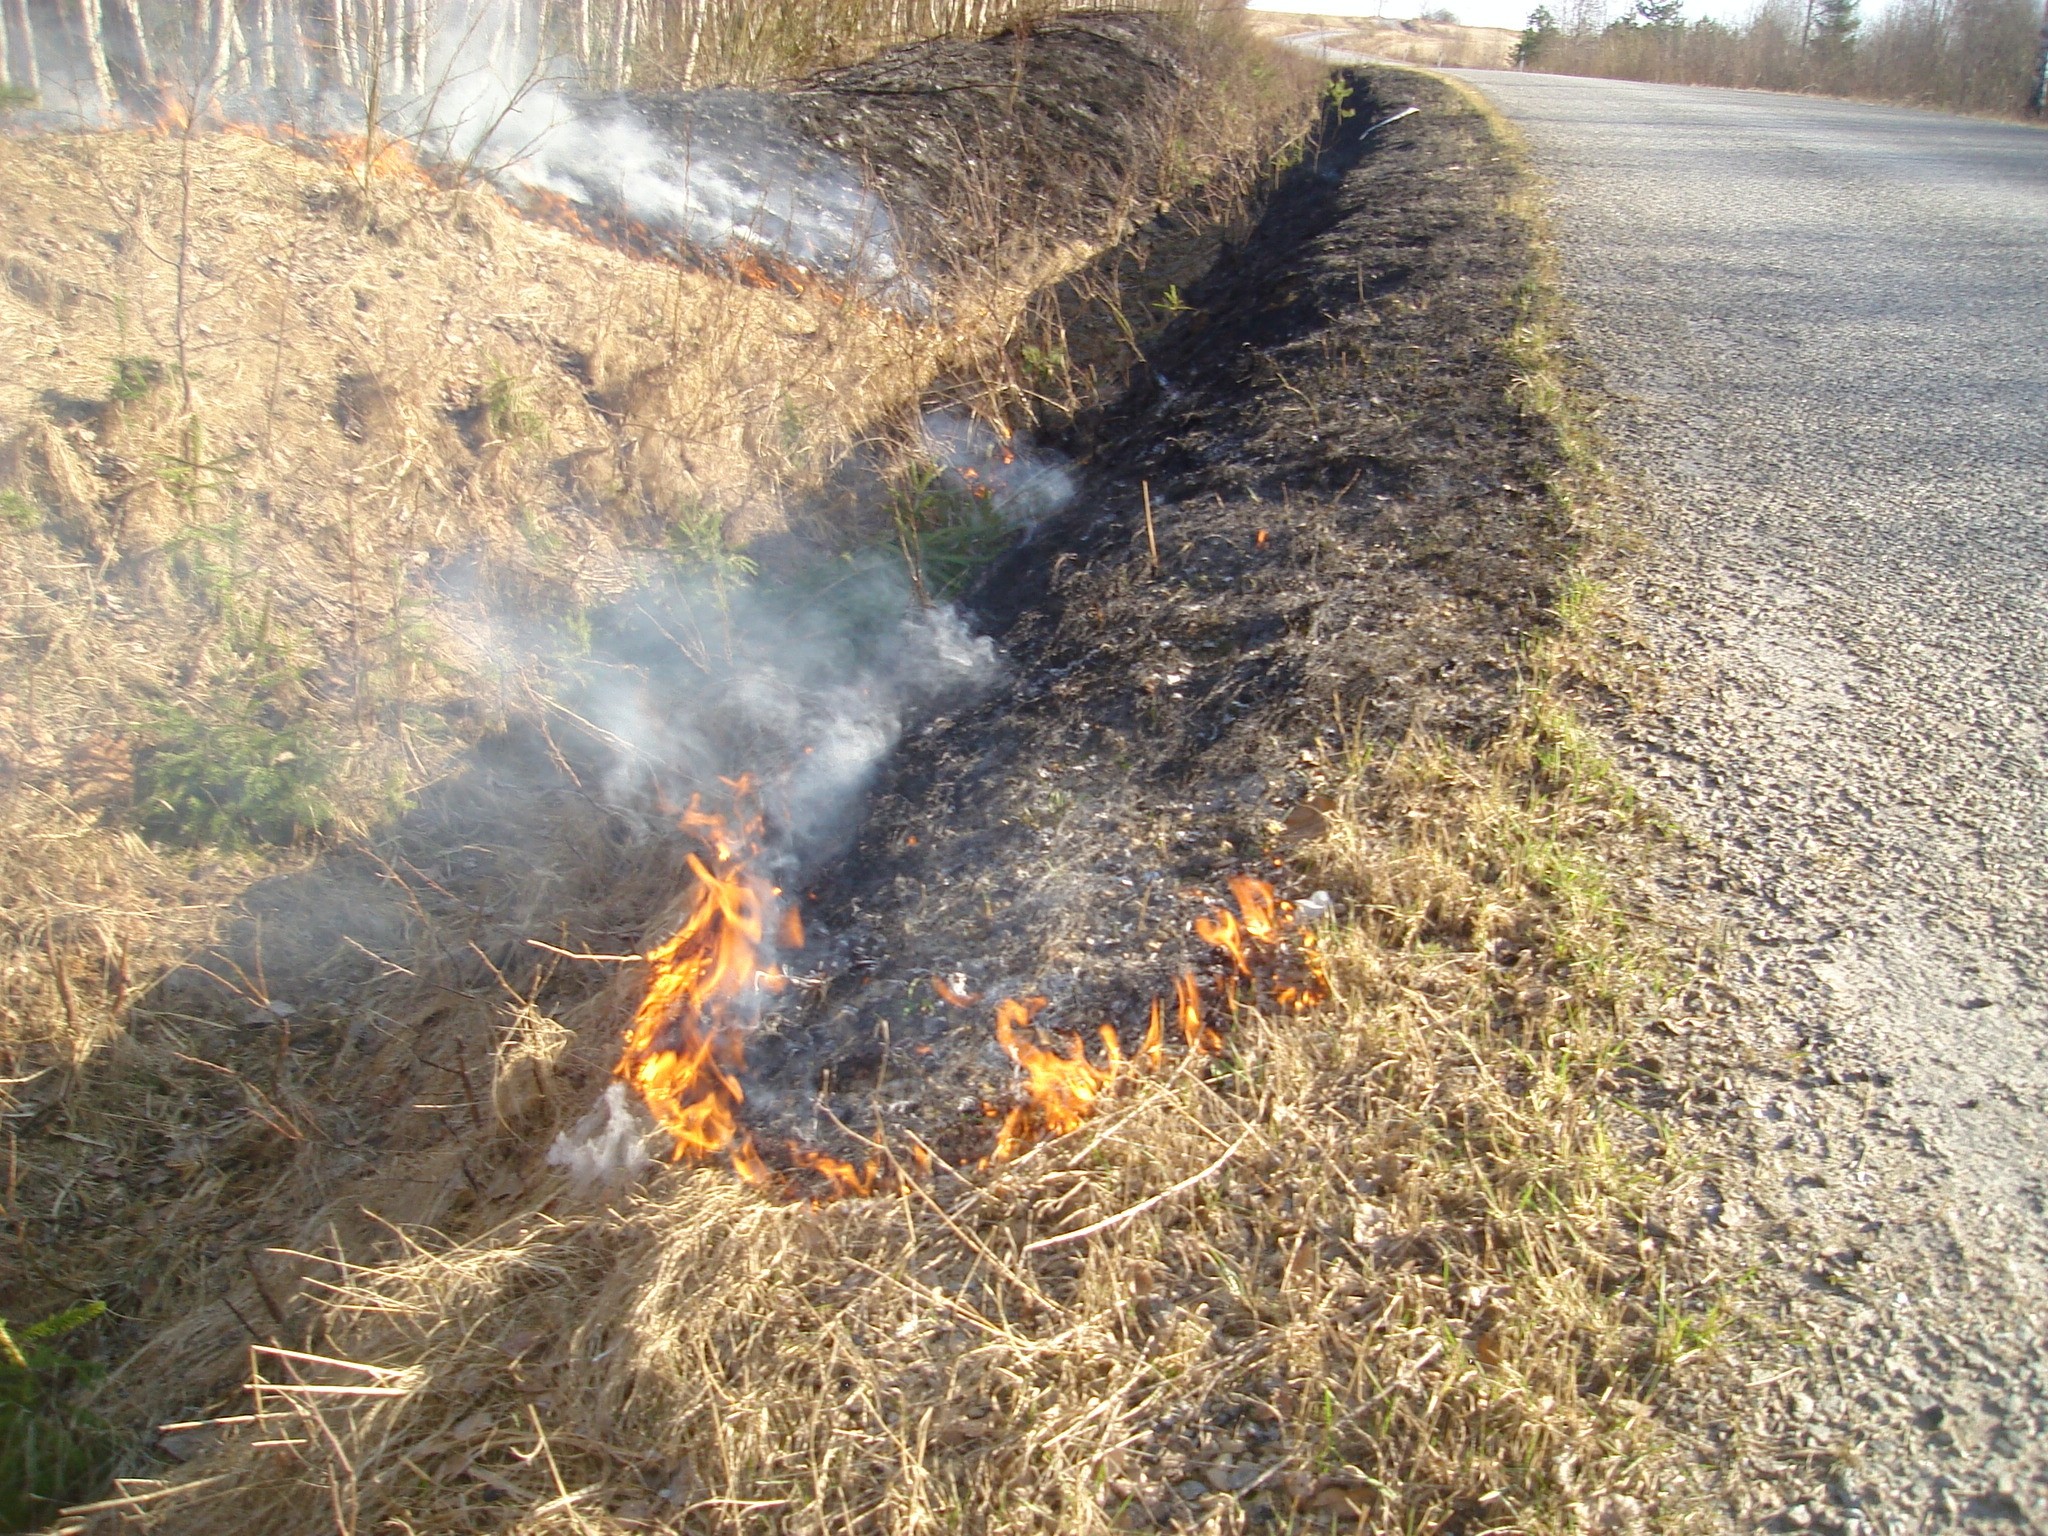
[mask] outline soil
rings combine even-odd
[[[760,1129],[834,1146],[844,1127],[907,1126],[958,1157],[987,1151],[981,1106],[1008,1097],[1012,1068],[991,1037],[987,1009],[950,1007],[930,980],[988,998],[1043,996],[1045,1026],[1092,1032],[1109,1021],[1130,1045],[1175,974],[1212,963],[1189,927],[1237,871],[1277,877],[1289,838],[1317,825],[1319,783],[1345,753],[1370,752],[1422,728],[1476,742],[1500,727],[1511,697],[1518,648],[1550,598],[1565,550],[1564,531],[1537,485],[1541,449],[1511,402],[1503,342],[1526,261],[1520,230],[1500,208],[1511,175],[1480,125],[1440,84],[1402,73],[1356,73],[1348,115],[1276,192],[1246,240],[1189,291],[1124,398],[1074,421],[1061,443],[1081,465],[1074,503],[986,574],[969,605],[1005,656],[1008,678],[979,702],[926,725],[898,751],[851,852],[815,878],[804,907],[814,985],[750,1042],[749,1116]],[[1372,125],[1408,103],[1422,112],[1373,133]]]

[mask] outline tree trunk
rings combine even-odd
[[[253,19],[252,76],[255,85],[261,90],[274,90],[278,84],[276,52],[276,23],[275,0],[257,0]]]
[[[607,84],[613,90],[624,89],[627,62],[628,36],[631,15],[629,0],[617,0],[611,45]]]
[[[250,84],[250,50],[242,22],[238,0],[225,0],[229,22],[230,47],[228,81],[235,90],[247,90]]]
[[[333,76],[341,89],[354,89],[356,78],[353,60],[354,32],[351,17],[351,0],[330,0],[329,58]]]
[[[295,97],[307,92],[311,85],[304,33],[296,0],[275,0],[275,32],[273,43],[276,53],[276,66],[278,82],[283,90]]]
[[[406,88],[403,71],[402,43],[403,33],[403,8],[401,0],[385,0],[381,7],[382,71],[380,76],[381,88],[385,93],[402,95]]]
[[[2032,115],[2039,117],[2048,111],[2048,3],[2044,3],[2043,19],[2035,64],[2029,108]]]
[[[114,102],[112,82],[101,35],[102,20],[97,0],[75,0],[71,14],[80,32],[80,47],[86,62],[94,91],[102,113],[111,112]]]
[[[359,90],[367,96],[380,93],[389,80],[383,65],[384,14],[379,0],[351,0],[356,4],[355,21]]]
[[[118,18],[124,37],[124,68],[133,72],[134,82],[137,88],[145,90],[155,83],[155,71],[142,18],[137,0],[111,0],[114,13]]]
[[[232,0],[214,0],[211,9],[211,46],[203,95],[222,88],[226,84],[233,58],[235,22]]]
[[[41,86],[34,31],[26,0],[5,0],[7,18],[17,42],[17,59],[15,68],[14,83],[31,92],[40,92]]]
[[[518,73],[519,20],[516,0],[499,0],[499,24],[490,46],[490,57],[493,68],[501,80],[512,80]]]
[[[306,76],[304,82],[306,89],[317,94],[339,89],[341,82],[337,54],[338,6],[331,0],[295,0],[294,7]]]
[[[407,0],[405,7],[405,31],[404,44],[406,73],[412,92],[423,93],[428,89],[426,76],[430,55],[428,44],[430,30],[435,24],[435,10],[430,0]]]

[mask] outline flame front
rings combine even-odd
[[[792,911],[776,918],[778,892],[751,869],[762,831],[757,817],[742,818],[736,832],[694,798],[680,820],[705,846],[686,861],[695,882],[688,909],[672,937],[646,955],[648,986],[629,1027],[617,1075],[637,1088],[656,1119],[673,1136],[677,1160],[725,1160],[749,1183],[790,1194],[786,1176],[804,1170],[827,1186],[830,1198],[872,1195],[886,1185],[880,1156],[857,1165],[793,1142],[779,1174],[771,1169],[742,1123],[743,1023],[754,991],[780,991],[786,983],[778,967],[764,966],[763,939],[773,925],[784,944],[801,944],[802,928]],[[1003,999],[995,1005],[994,1038],[1023,1075],[1015,1102],[987,1109],[999,1122],[988,1164],[1007,1160],[1041,1139],[1066,1134],[1086,1122],[1127,1077],[1165,1072],[1172,1032],[1185,1060],[1215,1055],[1225,1046],[1220,1030],[1204,1016],[1204,983],[1186,971],[1175,978],[1172,999],[1153,998],[1141,1043],[1127,1055],[1113,1024],[1098,1025],[1099,1060],[1079,1033],[1046,1030],[1037,1023],[1044,998]],[[1228,966],[1210,988],[1227,1014],[1237,1007],[1240,985],[1267,978],[1280,1005],[1297,1009],[1328,995],[1312,932],[1297,929],[1291,907],[1265,882],[1241,875],[1229,881],[1238,912],[1218,908],[1195,921],[1196,934],[1220,950]],[[979,1001],[955,982],[932,976],[933,991],[955,1008]],[[744,805],[752,788],[743,780],[732,785]],[[911,1158],[922,1169],[930,1160],[919,1143]]]
[[[1100,1032],[1106,1044],[1107,1066],[1099,1068],[1089,1061],[1083,1041],[1076,1035],[1060,1036],[1061,1050],[1048,1050],[1039,1043],[1033,1017],[1044,1005],[1043,998],[1005,999],[997,1005],[995,1032],[998,1042],[1026,1076],[1022,1102],[1012,1107],[1002,1121],[992,1159],[1001,1162],[1043,1136],[1056,1136],[1075,1129],[1092,1114],[1097,1103],[1114,1080],[1123,1060],[1114,1029],[1105,1025]]]
[[[694,797],[681,823],[705,838],[706,855],[691,854],[687,864],[696,881],[689,910],[671,938],[647,954],[648,986],[629,1027],[616,1075],[636,1087],[658,1122],[674,1137],[677,1159],[703,1160],[729,1156],[735,1171],[750,1183],[768,1183],[770,1172],[741,1125],[743,1040],[734,1022],[735,1005],[761,981],[760,954],[767,914],[776,893],[752,872],[747,861],[759,834],[758,822],[749,820],[735,839],[722,818],[706,813]]]

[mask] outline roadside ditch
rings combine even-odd
[[[653,846],[598,793],[617,743],[570,720],[507,735],[471,769],[474,785],[560,767],[556,840],[588,855],[550,900],[616,925],[547,926],[547,903],[504,902],[487,925],[419,896],[425,872],[358,863],[349,880],[409,892],[369,943],[376,1007],[317,1027],[343,1095],[319,1111],[319,1154],[258,1133],[236,1154],[306,1200],[297,1220],[251,1245],[218,1301],[159,1334],[111,1383],[158,1417],[185,1405],[130,1497],[79,1520],[212,1532],[409,1528],[826,1531],[1388,1528],[1624,1530],[1646,1511],[1659,1447],[1648,1401],[1702,1346],[1704,1303],[1661,1215],[1676,1183],[1636,1031],[1662,983],[1630,924],[1609,857],[1646,825],[1565,707],[1579,591],[1563,429],[1542,387],[1541,294],[1510,156],[1451,87],[1401,70],[1350,70],[1250,223],[1076,273],[1012,340],[1006,379],[1037,429],[982,452],[1057,464],[1067,494],[958,587],[965,629],[920,631],[932,657],[987,656],[971,687],[925,691],[917,667],[859,681],[897,690],[905,734],[851,817],[824,816],[770,868],[802,920],[780,963],[799,984],[749,1004],[739,1111],[755,1140],[876,1167],[873,1199],[764,1198],[719,1167],[667,1167],[609,1187],[565,1177],[550,1155],[603,1095],[647,973],[625,957],[657,944],[712,853],[695,823]],[[1138,1059],[1150,1008],[1198,975],[1221,1039],[1162,1073],[1113,1075],[1078,1131],[994,1155],[1000,1109],[1019,1101],[1018,1055],[991,1028],[996,1000],[1028,998],[1046,1043],[1108,1031]],[[1317,932],[1329,997],[1299,1011],[1254,988],[1230,992],[1198,924],[1244,876],[1270,881]],[[618,615],[617,651],[749,633],[748,571],[726,559],[677,642],[662,611]],[[705,695],[704,718],[734,727],[698,765],[801,768],[819,745],[800,711],[781,736]],[[1101,396],[1050,387],[1052,353],[1115,376]],[[493,800],[478,792],[446,819],[488,845]],[[644,785],[650,822],[713,783]],[[857,648],[870,612],[855,601],[832,633]],[[244,1022],[293,1050],[290,1012]],[[516,860],[494,855],[477,888],[517,880]],[[238,1393],[221,1366],[245,1356],[255,1375]]]

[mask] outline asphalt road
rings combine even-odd
[[[1612,399],[1605,425],[1650,543],[1636,576],[1636,616],[1662,666],[1661,697],[1616,727],[1617,750],[1700,843],[1701,909],[1728,922],[1735,1026],[1748,1060],[1726,1074],[1730,1120],[1748,1166],[1706,1192],[1716,1240],[1756,1261],[1793,1328],[1776,1371],[1727,1404],[1724,1492],[1739,1520],[1830,1530],[2048,1529],[2048,137],[2048,131],[1913,111],[1751,93],[1484,72],[1464,74],[1522,129],[1547,187],[1579,346]]]

